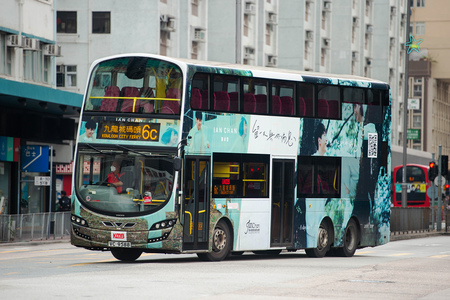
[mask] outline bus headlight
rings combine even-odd
[[[173,227],[176,223],[176,219],[169,219],[167,220],[161,221],[153,224],[150,229],[151,230],[159,230],[167,228],[169,228]]]
[[[84,227],[89,227],[87,221],[84,219],[80,217],[73,215],[71,217],[71,221],[76,224]]]

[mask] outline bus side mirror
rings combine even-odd
[[[182,161],[181,157],[178,157],[178,156],[174,158],[173,165],[173,169],[176,171],[180,171],[182,166]]]

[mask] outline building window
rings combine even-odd
[[[105,33],[111,33],[111,21],[110,12],[93,12],[92,15],[92,33],[96,33],[100,34]]]
[[[57,33],[77,33],[77,12],[69,11],[71,12],[65,11],[58,11],[57,14]]]
[[[413,128],[421,128],[422,120],[421,115],[413,115]]]
[[[416,97],[421,97],[422,95],[422,85],[414,85],[414,91],[413,96]]]
[[[76,74],[77,66],[73,65],[58,65],[57,68],[57,87],[75,87],[77,84],[76,80],[77,78]]]
[[[326,12],[324,11],[322,11],[321,26],[321,28],[325,30],[326,26]]]
[[[199,0],[192,0],[191,5],[191,11],[193,16],[198,16]]]
[[[192,43],[191,58],[194,59],[198,59],[198,42],[193,41]]]
[[[8,75],[12,75],[12,69],[13,55],[14,49],[10,47],[7,47],[6,54],[6,72],[4,72]]]
[[[326,49],[322,48],[321,49],[321,66],[325,66],[326,53]]]
[[[24,79],[29,80],[35,80],[35,57],[33,51],[28,50],[24,50],[23,53],[23,69]]]
[[[416,4],[418,4],[415,6],[420,7],[425,7],[425,0],[417,0]]]
[[[271,25],[267,24],[266,25],[266,45],[270,46],[271,42]]]
[[[49,70],[50,70],[51,64],[50,56],[44,56],[43,76],[43,80],[45,83],[49,83],[50,78],[51,78]]]
[[[418,35],[424,35],[425,33],[425,23],[423,22],[416,22],[415,27],[415,34]]]
[[[245,14],[244,17],[244,36],[248,36],[249,26],[249,15]]]
[[[166,31],[161,30],[160,33],[160,55],[167,55],[168,45],[168,44],[170,37],[170,33]]]

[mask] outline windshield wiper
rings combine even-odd
[[[103,154],[105,153],[95,147],[88,143],[85,143],[87,144],[83,144],[94,150],[102,154]]]
[[[122,145],[116,144],[114,145],[118,147],[134,153],[141,155],[145,157],[152,157],[150,156],[135,150],[129,148]]]

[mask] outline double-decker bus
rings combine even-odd
[[[417,164],[407,164],[406,167],[407,199],[407,207],[430,207],[430,198],[427,194],[427,190],[431,185],[428,175],[428,166]],[[401,185],[403,181],[403,165],[394,166],[393,175],[393,181],[394,185],[392,198],[394,207],[402,207],[402,192]]]
[[[181,253],[196,253],[201,260],[220,261],[229,255],[247,252],[277,254],[283,251],[305,250],[308,256],[321,257],[328,253],[351,257],[357,248],[380,245],[389,242],[391,181],[390,162],[390,105],[389,86],[382,82],[366,78],[344,75],[334,75],[179,59],[147,54],[127,54],[109,57],[95,61],[91,68],[82,109],[75,157],[71,244],[91,250],[111,251],[115,258],[126,261],[136,260],[144,252]]]

